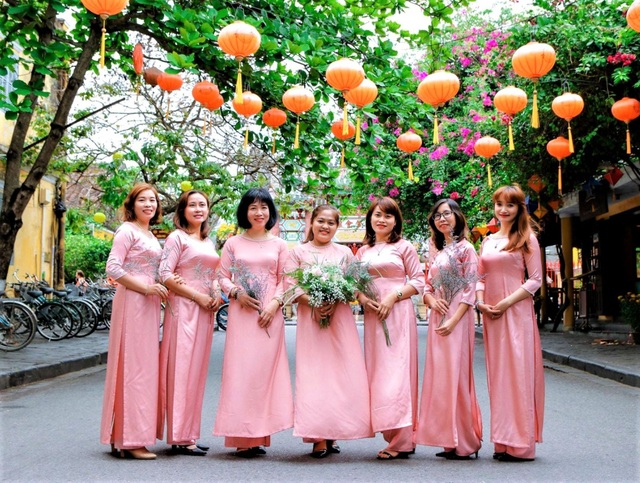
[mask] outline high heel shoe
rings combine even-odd
[[[454,451],[447,452],[444,457],[448,460],[470,460],[472,455],[475,455],[475,459],[478,459],[478,451],[469,455],[463,456],[459,455],[453,450]]]
[[[324,449],[316,449],[317,445],[318,445],[322,443],[314,443],[313,450],[310,454],[310,456],[314,458],[319,459],[327,457],[330,453],[326,446]],[[325,440],[325,444],[327,443]]]
[[[172,445],[172,449],[170,450],[171,454],[178,455],[201,456],[206,456],[207,452],[199,448],[197,445],[193,444],[194,445]]]
[[[493,455],[493,459],[495,459],[497,460],[502,456],[506,454],[506,452],[494,452]]]
[[[154,460],[158,457],[156,454],[149,451],[144,447],[140,448],[132,449],[119,449],[119,457],[125,459],[148,460]]]
[[[534,458],[524,458],[516,457],[507,453],[503,453],[505,454],[500,455],[497,459],[502,462],[527,462],[534,461]]]
[[[437,455],[434,456],[439,457],[447,458],[447,455],[454,453],[455,455],[455,449],[448,451],[443,451],[435,454]]]
[[[263,448],[259,446],[255,446],[257,447],[251,447],[250,450],[253,454],[258,455],[266,455],[266,450]]]
[[[335,440],[327,440],[327,448],[330,453],[337,454],[341,453],[341,449],[340,447]]]

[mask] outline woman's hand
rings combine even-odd
[[[440,326],[435,329],[435,331],[438,335],[442,336],[446,336],[450,335],[453,331],[458,322],[459,321],[455,321],[452,319],[447,319],[447,320],[443,322]]]
[[[245,291],[242,291],[237,294],[237,300],[242,307],[260,312],[262,310],[262,306],[260,301],[248,295]]]
[[[503,300],[495,305],[482,304],[483,311],[481,310],[482,313],[491,319],[496,319],[501,317],[509,306]]]
[[[266,306],[260,313],[258,319],[258,325],[262,328],[268,328],[271,324],[277,312],[280,308],[280,304],[275,300],[271,300]]]
[[[163,301],[167,299],[168,295],[168,289],[163,285],[159,283],[153,283],[155,284],[148,285],[144,294],[145,296],[154,295],[160,297]]]
[[[319,313],[321,318],[329,317],[327,318],[329,318],[334,314],[337,307],[337,303],[325,303],[316,309],[320,312]]]
[[[446,301],[445,299],[434,299],[432,305],[431,304],[431,309],[435,310],[442,315],[446,315],[449,310],[449,305]]]
[[[179,274],[175,273],[173,275],[172,273],[173,282],[174,280],[177,284],[184,285],[186,284],[186,282]]]
[[[386,319],[394,305],[397,300],[396,294],[390,294],[382,299],[382,300],[378,305],[377,313],[378,317],[381,321]]]

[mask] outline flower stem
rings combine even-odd
[[[382,320],[381,322],[383,329],[384,334],[387,347],[391,346],[392,345],[388,329],[386,322],[386,320]]]

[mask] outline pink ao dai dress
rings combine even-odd
[[[159,332],[161,301],[157,296],[146,296],[119,284],[114,297],[109,336],[108,355],[101,427],[101,444],[112,444],[119,449],[131,449],[155,444],[158,407],[159,353]],[[137,278],[146,285],[155,284],[162,250],[156,238],[149,231],[148,236],[132,223],[126,221],[116,231],[106,267],[107,274],[116,280],[126,275]]]
[[[417,321],[413,303],[409,297],[401,301],[396,302],[386,320],[392,345],[387,347],[381,322],[375,314],[365,310],[364,321],[364,351],[370,389],[372,428],[374,432],[381,432],[388,443],[388,450],[403,452],[410,451],[414,448],[414,434],[417,423],[418,395]],[[421,294],[424,286],[424,275],[417,251],[408,241],[402,239],[395,243],[380,243],[373,246],[364,245],[357,251],[356,258],[370,264],[370,272],[375,278],[375,286],[379,295],[379,300],[390,293],[394,295],[398,289],[409,283]]]
[[[444,298],[442,288],[434,289],[434,280],[437,281],[442,269],[451,269],[451,257],[456,258],[456,265],[469,282],[449,303],[449,311],[444,316],[433,309],[430,314],[424,375],[416,442],[422,445],[443,447],[448,451],[455,449],[458,456],[467,456],[479,450],[481,445],[482,425],[480,408],[477,400],[474,381],[473,364],[475,333],[475,317],[472,307],[475,301],[476,281],[474,275],[477,271],[477,255],[473,246],[466,239],[439,251],[431,244],[430,253],[432,257],[424,292],[431,294],[436,298]],[[436,333],[435,329],[456,312],[460,304],[464,304],[468,309],[450,334],[445,337]]]
[[[298,303],[296,343],[295,415],[293,436],[304,437],[304,442],[318,442],[324,440],[345,440],[372,437],[370,410],[369,387],[363,353],[353,314],[348,303],[339,303],[328,328],[320,328],[317,313],[313,314],[310,305]],[[292,249],[286,272],[318,263],[339,264],[354,259],[350,248],[333,243],[320,247],[305,243]],[[287,288],[295,287],[295,281],[287,277]],[[296,289],[296,295],[302,294],[302,289]]]
[[[284,318],[281,310],[277,311],[268,331],[258,325],[258,311],[243,308],[238,301],[231,299],[223,360],[221,391],[213,435],[225,436],[225,446],[243,448],[271,444],[269,435],[293,427],[293,399],[288,360],[285,345]],[[233,267],[246,267],[253,283],[257,283],[263,290],[262,303],[266,306],[274,297],[282,295],[284,267],[289,255],[286,241],[276,237],[260,241],[252,240],[239,235],[230,238],[223,247],[218,275],[221,290],[228,294],[235,287],[242,288]]]
[[[162,440],[166,418],[168,444],[187,444],[200,438],[202,407],[213,336],[215,312],[201,307],[197,302],[170,292],[168,303],[165,310],[162,341],[160,351],[160,404],[157,431],[157,438]],[[168,236],[165,242],[159,270],[159,279],[164,282],[175,274],[181,276],[187,286],[201,293],[214,297],[219,297],[218,284],[215,272],[220,259],[211,239],[197,240],[178,228]]]
[[[496,452],[504,452],[520,458],[535,458],[535,442],[542,442],[542,435],[544,408],[544,377],[541,344],[534,311],[533,297],[515,303],[498,319],[483,317],[485,352],[491,415],[491,438]],[[484,301],[492,306],[522,287],[533,296],[541,285],[542,270],[539,243],[533,234],[528,241],[529,253],[522,250],[507,252],[502,250],[508,242],[508,238],[492,235],[483,241],[479,265],[479,275],[485,278],[477,284],[477,290],[484,290]],[[525,282],[525,265],[528,273],[528,278]]]

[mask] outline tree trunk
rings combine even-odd
[[[20,185],[20,173],[23,155],[23,148],[33,113],[21,113],[18,117],[7,156],[3,205],[0,214],[0,290],[4,290],[17,235],[23,224],[22,216],[40,181],[46,172],[52,157],[63,135],[68,116],[78,91],[91,64],[94,53],[98,50],[101,32],[101,24],[96,20],[92,25],[92,29],[63,95],[52,122],[50,131],[35,161],[24,182]],[[40,42],[46,45],[50,44],[53,37],[53,27],[56,13],[50,4],[40,29]],[[37,85],[44,80],[42,75],[32,70],[29,86]],[[33,106],[37,100],[35,96],[31,96]]]

